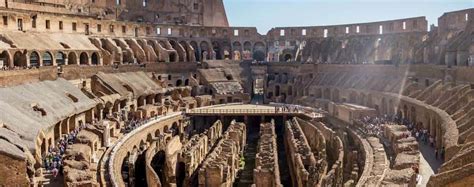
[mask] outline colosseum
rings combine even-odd
[[[0,186],[11,187],[29,186],[106,187],[243,187],[389,186],[474,187],[474,7],[445,13],[438,18],[437,26],[430,26],[425,16],[375,22],[299,27],[276,27],[261,35],[255,27],[229,27],[224,0],[0,0],[0,182]]]

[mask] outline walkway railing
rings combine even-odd
[[[145,129],[153,125],[159,124],[161,122],[183,114],[184,113],[178,112],[174,112],[176,113],[172,113],[165,116],[160,116],[154,117],[150,119],[144,124],[141,126],[135,129],[121,138],[114,146],[112,149],[108,162],[108,172],[107,170],[110,180],[110,181],[114,187],[121,186],[120,184],[123,184],[123,180],[122,182],[117,181],[116,175],[121,175],[121,172],[117,173],[117,171],[121,168],[116,168],[118,167],[114,165],[114,160],[116,159],[118,150],[121,149],[122,145],[129,140],[135,135]]]
[[[195,109],[191,111],[190,114],[293,114],[300,113],[302,112],[282,111],[278,111],[274,109]]]

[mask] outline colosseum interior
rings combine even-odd
[[[336,187],[369,186],[428,186],[433,187],[456,186],[474,186],[474,10],[470,8],[441,14],[436,25],[429,28],[426,16],[376,22],[302,27],[275,27],[264,35],[258,33],[256,27],[229,27],[223,0],[162,0],[158,1],[104,0],[0,0],[0,134],[0,186],[139,187],[229,187],[233,186],[272,187],[290,186],[299,187],[332,186]]]

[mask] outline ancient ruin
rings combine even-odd
[[[93,187],[112,186],[187,187],[240,186],[269,187],[293,186],[298,187],[329,186],[474,186],[474,34],[474,8],[443,13],[438,19],[437,26],[429,26],[426,17],[416,17],[366,23],[293,27],[276,27],[262,35],[253,27],[230,27],[222,0],[179,1],[175,0],[150,1],[110,0],[77,1],[73,0],[0,0],[1,23],[0,28],[0,186],[74,186]]]

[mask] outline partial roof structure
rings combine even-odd
[[[39,50],[57,51],[66,50],[96,51],[100,50],[91,43],[86,35],[73,34],[59,33],[38,33],[32,32],[28,33],[18,32],[5,32],[0,35],[0,49],[4,49]]]
[[[0,139],[4,139],[17,146],[35,152],[35,139],[40,133],[72,115],[81,113],[92,108],[96,105],[95,101],[89,98],[78,88],[69,82],[61,78],[54,81],[46,81],[21,85],[13,87],[0,88]],[[12,149],[4,149],[3,151],[9,151],[15,155],[16,151]]]
[[[153,94],[159,92],[165,93],[165,90],[150,78],[146,73],[142,72],[134,72],[120,73],[108,74],[100,72],[96,75],[94,75],[95,79],[100,82],[111,91],[120,95],[123,97],[128,97],[130,93],[135,99],[141,96],[146,95]]]

